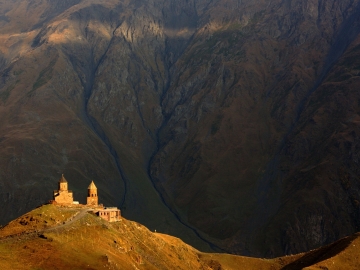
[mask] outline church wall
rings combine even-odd
[[[72,191],[67,191],[68,190],[64,191],[58,191],[58,195],[55,195],[54,198],[55,201],[60,204],[72,204],[73,202],[73,195]]]

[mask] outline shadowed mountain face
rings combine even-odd
[[[184,241],[204,250],[212,249],[247,255],[276,256],[308,250],[329,243],[358,230],[360,225],[359,138],[360,134],[359,95],[358,91],[360,68],[360,2],[347,0],[237,1],[228,0],[210,1],[141,1],[22,0],[18,1],[0,1],[0,198],[3,206],[0,212],[0,220],[4,223],[49,199],[61,173],[65,174],[76,199],[85,202],[87,186],[93,178],[99,190],[100,201],[107,205],[120,206],[125,217],[141,222],[150,228],[181,237]]]

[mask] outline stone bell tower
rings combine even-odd
[[[59,185],[58,184],[59,188],[58,186],[59,191],[67,191],[68,189],[68,183],[65,178],[63,174],[62,173],[62,177],[60,179],[58,183]]]
[[[88,188],[87,205],[97,206],[98,205],[98,201],[97,188],[92,180]]]

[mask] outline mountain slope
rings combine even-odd
[[[334,75],[336,65],[342,65],[342,55],[352,54],[351,50],[357,43],[358,6],[340,1],[323,2],[319,1],[292,1],[288,6],[280,1],[261,11],[257,11],[247,25],[231,22],[200,33],[178,63],[173,87],[169,90],[163,104],[169,115],[169,120],[160,133],[161,148],[153,160],[151,173],[169,196],[185,214],[190,222],[213,237],[224,240],[232,251],[244,254],[273,256],[312,249],[324,243],[329,243],[358,229],[358,178],[353,170],[357,167],[356,159],[351,158],[347,150],[337,147],[344,140],[339,136],[332,139],[334,146],[331,151],[326,139],[337,133],[356,136],[357,124],[345,129],[343,124],[350,116],[356,119],[359,111],[357,90],[358,78],[356,71],[334,83],[326,80]],[[351,187],[344,187],[343,174],[352,174]],[[356,67],[355,54],[347,64]],[[336,87],[338,91],[329,91],[329,87]],[[340,159],[345,159],[350,166],[343,163]],[[336,71],[343,77],[344,71]]]
[[[178,237],[200,249],[271,257],[309,250],[334,241],[359,230],[359,189],[357,148],[359,129],[358,86],[359,1],[342,0],[242,1],[229,0],[207,1],[145,1],[16,0],[0,2],[0,145],[0,199],[4,205],[0,218],[4,223],[47,200],[61,173],[65,173],[77,200],[85,201],[84,189],[92,178],[99,188],[100,200],[106,204],[120,206],[125,217]]]
[[[341,240],[329,246],[303,254],[278,258],[270,260],[214,253],[202,253],[187,245],[177,238],[164,234],[151,232],[145,227],[137,223],[123,219],[119,222],[109,223],[87,212],[90,209],[82,208],[68,208],[45,205],[22,216],[0,229],[0,269],[135,269],[240,269],[300,269],[311,266],[324,269],[357,269],[359,262],[356,246],[360,243],[358,234]]]
[[[228,255],[210,254],[201,253],[178,239],[161,233],[153,233],[140,224],[123,219],[121,222],[109,223],[89,213],[81,214],[85,210],[77,209],[68,209],[48,205],[39,208],[11,222],[0,231],[2,237],[0,241],[0,263],[1,269],[109,269],[207,269],[235,269],[239,264],[246,263],[262,268],[277,264],[272,262]],[[71,223],[65,221],[81,215],[81,218]],[[34,233],[34,227],[39,231]],[[64,221],[66,225],[59,225]]]
[[[119,111],[115,111],[116,117],[107,116],[105,112],[97,116],[93,112],[92,103],[94,89],[104,80],[117,85],[118,74],[127,76],[120,62],[115,62],[117,67],[110,66],[114,80],[101,77],[101,62],[115,60],[111,54],[124,50],[123,46],[126,41],[122,38],[126,27],[125,18],[133,16],[122,7],[131,4],[115,1],[104,4],[94,1],[78,2],[68,2],[69,7],[62,12],[57,7],[61,1],[45,2],[36,6],[39,19],[49,12],[48,8],[55,8],[57,13],[42,26],[39,21],[29,21],[25,30],[23,25],[17,26],[17,15],[23,16],[33,5],[25,0],[20,7],[15,8],[17,3],[2,2],[15,14],[7,11],[8,27],[21,33],[27,30],[26,34],[20,34],[18,43],[24,42],[28,47],[21,45],[15,56],[7,54],[6,67],[2,74],[2,119],[1,123],[3,168],[1,177],[2,189],[2,200],[5,204],[1,220],[9,220],[25,210],[35,206],[47,200],[57,180],[54,176],[64,172],[77,199],[81,201],[85,199],[84,187],[88,185],[89,179],[94,179],[101,190],[100,199],[104,204],[119,205],[127,216],[136,218],[153,228],[160,228],[179,235],[203,249],[210,249],[194,232],[183,226],[163,204],[147,175],[147,168],[144,160],[152,150],[152,139],[142,125],[142,120],[137,109],[137,100],[132,83],[125,78],[125,86],[111,90],[100,102],[111,102]],[[122,60],[132,63],[131,52],[123,52],[128,58]],[[103,115],[106,120],[118,122],[108,124],[98,117]],[[4,34],[8,41],[15,35]],[[138,80],[134,76],[139,76],[137,69],[131,80]],[[29,35],[30,43],[24,41]],[[131,35],[138,34],[134,29]]]

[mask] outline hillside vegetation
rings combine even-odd
[[[311,269],[358,269],[360,262],[357,250],[360,243],[359,234],[341,240],[329,246],[303,254],[272,259],[259,259],[232,255],[211,253],[203,253],[186,244],[179,239],[165,234],[150,231],[141,224],[123,219],[119,222],[110,223],[94,215],[86,208],[68,208],[51,205],[44,205],[14,220],[0,230],[0,268],[5,270],[9,269],[38,269],[144,269],[225,269],[252,269],[257,270],[298,269],[313,266]],[[80,215],[79,219],[73,220]]]

